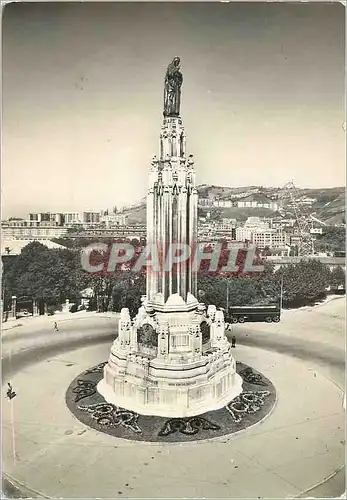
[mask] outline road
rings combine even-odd
[[[339,387],[344,388],[345,346],[345,297],[339,297],[325,304],[314,307],[291,311],[284,311],[282,321],[278,324],[258,323],[249,323],[241,325],[234,325],[233,330],[229,335],[236,334],[237,343],[245,346],[256,347],[288,355],[304,360],[313,366],[320,366],[328,377],[334,381]],[[3,331],[2,340],[3,376],[5,381],[20,369],[59,353],[65,352],[87,346],[106,342],[110,343],[117,335],[117,322],[114,315],[91,313],[82,315],[75,315],[59,320],[59,316],[48,318],[40,322],[21,320],[22,326]],[[53,330],[54,319],[58,322],[59,328],[58,333]]]
[[[246,348],[245,354],[254,352],[255,359],[260,356],[266,358],[265,351],[269,352],[269,360],[274,360],[275,353],[279,353],[281,360],[283,354],[295,359],[304,361],[305,366],[322,374],[344,390],[344,323],[345,307],[344,298],[340,298],[321,306],[295,311],[285,311],[283,321],[278,324],[253,324],[235,325],[233,332],[236,336],[241,358]],[[83,315],[71,315],[71,319],[58,317],[21,321],[22,326],[6,330],[2,335],[3,375],[3,384],[21,375],[22,370],[25,379],[28,367],[42,366],[42,362],[69,352],[69,357],[80,357],[83,362],[88,362],[83,353],[98,351],[101,356],[108,351],[108,347],[117,334],[117,322],[114,316],[90,313]],[[340,496],[344,488],[344,471],[340,471],[329,481],[308,491],[311,496]],[[59,332],[53,331],[53,320],[58,322]],[[240,453],[244,448],[243,441],[239,438]],[[249,439],[255,444],[255,439],[249,435]],[[18,378],[18,384],[24,378]],[[220,449],[216,443],[216,452]],[[13,495],[20,494],[12,490]],[[290,384],[285,391],[289,390]],[[266,429],[266,425],[261,427]]]
[[[59,321],[59,317],[38,322],[21,320],[21,326],[4,331],[2,337],[2,368],[3,384],[9,380],[19,371],[31,365],[59,354],[88,346],[104,343],[111,344],[117,335],[117,323],[114,317],[106,315],[89,313],[91,314],[81,316],[75,315],[70,318]],[[55,318],[59,328],[57,332],[52,329]]]

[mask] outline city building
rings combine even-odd
[[[83,225],[94,224],[99,224],[100,222],[101,215],[100,212],[94,211],[86,211],[82,212],[82,221]]]
[[[126,226],[116,225],[112,227],[104,227],[99,225],[92,227],[88,227],[82,231],[77,231],[75,234],[72,230],[69,234],[70,237],[87,238],[100,237],[121,238],[130,240],[136,238],[146,238],[146,226],[142,225]]]
[[[65,212],[64,215],[64,219],[65,225],[69,226],[74,225],[82,224],[83,222],[83,217],[81,212]]]
[[[288,236],[285,232],[274,230],[276,229],[269,229],[265,230],[257,229],[252,232],[252,241],[257,247],[261,249],[268,248],[284,248],[289,244],[290,240]]]
[[[64,214],[59,212],[55,213],[47,212],[41,212],[39,213],[30,213],[29,216],[29,221],[41,223],[42,222],[46,222],[50,223],[54,225],[56,224],[60,226],[64,225],[65,221]]]
[[[296,220],[293,218],[291,218],[277,217],[272,219],[271,226],[272,229],[278,229],[289,228],[293,228],[296,223]]]
[[[125,226],[127,225],[128,217],[126,214],[121,213],[117,214],[108,214],[101,216],[100,221],[107,228],[115,226]]]
[[[199,196],[198,202],[198,206],[205,207],[209,207],[213,206],[213,204],[214,200],[210,198],[200,198]]]
[[[253,235],[252,229],[243,227],[237,227],[235,233],[235,237],[236,241],[244,242],[248,241],[252,241],[252,233]]]
[[[33,240],[59,238],[65,236],[67,232],[67,228],[49,223],[41,223],[34,221],[10,221],[10,222],[1,222],[1,234],[3,239],[8,240],[14,239]]]
[[[318,199],[307,196],[303,196],[299,198],[298,198],[295,200],[297,204],[302,205],[311,206],[318,201],[316,200]]]
[[[236,201],[236,206],[240,208],[267,208],[272,210],[277,211],[279,207],[279,203],[276,201],[270,199],[259,193],[255,193],[243,198]]]
[[[248,217],[244,225],[245,228],[252,229],[269,229],[269,222],[268,222],[264,220],[259,217]]]
[[[225,208],[229,208],[233,206],[231,199],[223,199],[215,198],[213,202],[213,206],[216,207]]]

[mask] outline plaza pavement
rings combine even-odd
[[[314,492],[323,492],[325,496],[339,496],[345,488],[340,474],[336,474],[334,486],[329,482],[313,488],[344,466],[345,440],[341,384],[344,368],[338,355],[334,369],[329,374],[337,377],[338,386],[326,373],[331,359],[310,359],[308,351],[305,356],[289,355],[270,349],[268,344],[289,337],[295,342],[309,336],[308,350],[314,345],[324,352],[332,346],[335,355],[339,352],[344,331],[340,321],[344,314],[344,300],[340,299],[308,311],[288,311],[282,323],[276,325],[258,324],[238,326],[234,329],[241,344],[250,338],[254,343],[260,334],[260,344],[266,339],[265,348],[238,344],[235,353],[236,358],[254,367],[272,380],[278,392],[278,401],[271,415],[261,423],[237,435],[202,442],[179,444],[161,444],[135,443],[111,437],[88,428],[74,418],[65,405],[65,392],[72,379],[85,369],[107,359],[111,340],[116,334],[116,320],[93,314],[60,324],[60,332],[47,331],[47,325],[30,323],[7,332],[3,337],[4,381],[9,380],[18,395],[11,402],[3,397],[3,465],[5,474],[34,495],[58,498],[167,498],[171,497],[274,498],[301,496],[306,490],[308,496],[315,496]],[[330,334],[331,346],[323,341]]]

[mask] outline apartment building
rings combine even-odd
[[[64,215],[64,214],[59,212],[55,213],[47,212],[41,212],[39,213],[30,213],[29,216],[29,221],[33,222],[42,223],[50,223],[54,226],[56,224],[60,226],[64,225],[65,220]]]
[[[33,221],[9,221],[1,224],[1,234],[2,238],[8,240],[15,239],[32,240],[58,238],[65,236],[67,232],[67,228],[49,223],[41,223]]]
[[[252,232],[252,241],[258,248],[263,249],[267,247],[272,248],[284,248],[290,243],[288,235],[284,232],[272,229],[260,230],[262,229],[257,229]]]
[[[268,222],[264,220],[259,217],[248,217],[244,225],[245,228],[254,229],[261,229],[266,230],[264,229],[269,229],[269,222]]]
[[[235,233],[235,237],[236,241],[244,242],[247,241],[252,241],[252,236],[253,232],[252,229],[243,227],[237,227]]]
[[[277,211],[279,207],[279,203],[276,201],[268,198],[261,194],[256,193],[241,199],[237,200],[236,206],[240,208],[267,208],[272,210]]]
[[[120,213],[118,214],[106,214],[100,217],[100,223],[104,225],[107,228],[115,226],[126,226],[128,222],[128,216],[125,214]]]

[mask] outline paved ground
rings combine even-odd
[[[77,321],[59,321],[60,332],[53,332],[43,320],[39,327],[35,322],[5,332],[3,343],[3,380],[10,380],[18,396],[11,401],[3,400],[3,456],[5,473],[21,484],[48,497],[92,498],[131,497],[149,498],[190,497],[213,497],[230,498],[298,496],[331,475],[344,464],[344,413],[342,409],[342,392],[332,380],[343,386],[344,354],[342,350],[344,299],[313,309],[285,313],[284,322],[277,325],[246,325],[234,328],[240,343],[235,353],[238,359],[253,366],[273,381],[278,392],[278,402],[271,416],[255,427],[237,435],[205,442],[163,445],[129,442],[98,433],[77,421],[64,404],[65,391],[71,380],[84,369],[107,359],[111,340],[115,335],[115,321],[100,315],[90,315]],[[343,476],[337,474],[333,480],[310,491],[309,495],[340,496],[344,489]],[[303,340],[309,339],[306,349]]]

